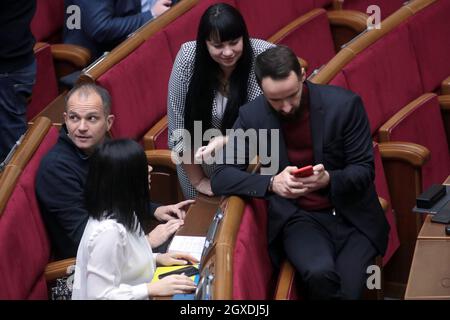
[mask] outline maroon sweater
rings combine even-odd
[[[314,165],[314,161],[312,140],[310,124],[310,106],[308,89],[306,85],[303,85],[301,103],[302,114],[297,119],[290,121],[282,120],[282,130],[286,145],[288,154],[288,158],[291,164],[300,168],[301,167],[309,165]],[[328,197],[317,191],[300,197],[297,200],[299,207],[305,210],[314,211],[325,209],[333,207]]]

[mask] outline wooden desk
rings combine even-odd
[[[405,299],[450,299],[450,236],[445,235],[444,224],[435,223],[431,222],[431,215],[427,215],[418,237],[411,266],[409,277],[405,294]],[[450,176],[445,180],[444,184],[450,184]]]

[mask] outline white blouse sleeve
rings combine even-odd
[[[184,112],[186,97],[188,91],[190,79],[192,74],[195,52],[195,42],[190,42],[182,45],[178,53],[174,63],[169,81],[168,96],[168,108],[167,112],[168,116],[168,127],[169,139],[168,144],[170,149],[180,156],[183,149],[183,139],[182,130],[185,129],[184,120]]]
[[[89,257],[87,267],[87,279],[86,290],[88,299],[106,299],[117,300],[148,299],[148,292],[146,283],[133,286],[121,283],[121,273],[126,262],[126,258],[125,254],[126,248],[126,238],[127,236],[125,228],[120,228],[116,225],[109,225],[108,227],[98,231],[91,236],[88,247]]]

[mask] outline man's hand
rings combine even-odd
[[[154,215],[157,220],[162,221],[168,221],[174,219],[180,219],[184,220],[186,213],[187,210],[191,204],[195,203],[195,200],[186,200],[184,201],[183,201],[173,205],[161,206],[156,209]]]
[[[171,0],[157,0],[156,2],[151,9],[151,12],[154,18],[155,18],[162,14],[169,9],[170,9],[171,4]]]
[[[215,163],[215,156],[218,152],[218,150],[222,148],[226,144],[228,140],[228,136],[218,136],[213,138],[209,141],[209,142],[207,146],[203,146],[198,149],[194,156],[195,160],[198,162],[204,163],[211,164]]]
[[[204,177],[197,183],[194,186],[197,191],[208,196],[214,196],[214,194],[212,191],[210,179]]]
[[[160,224],[153,229],[147,236],[147,239],[151,247],[151,248],[155,248],[159,246],[168,240],[184,223],[184,221],[180,219],[171,220],[163,224]]]
[[[283,171],[274,177],[272,188],[272,192],[286,198],[294,199],[325,187],[329,184],[329,175],[322,164],[319,164],[313,167],[314,174],[308,177],[303,178],[294,176],[293,172],[299,168],[292,166],[286,167]]]

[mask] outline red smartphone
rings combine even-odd
[[[313,166],[311,165],[309,165],[298,169],[291,173],[297,177],[307,177],[313,175]]]

